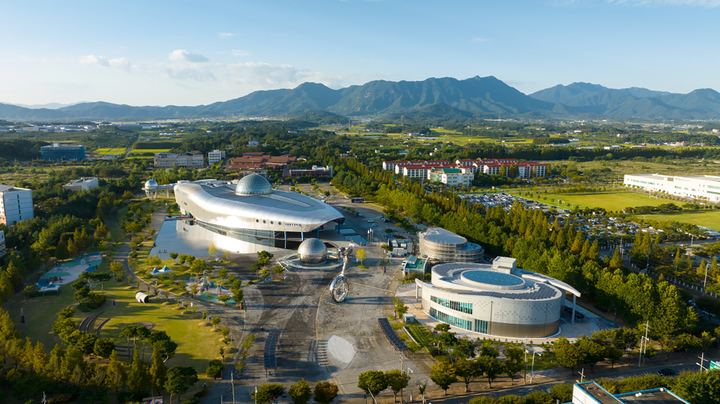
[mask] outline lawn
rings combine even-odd
[[[426,329],[423,325],[419,324],[407,324],[406,327],[407,332],[411,335],[414,340],[418,342],[421,347],[431,346],[433,341],[433,336],[431,332]]]
[[[663,221],[674,221],[684,223],[689,223],[720,231],[720,211],[710,210],[712,211],[706,211],[685,211],[680,213],[658,214],[650,214],[646,215],[647,219]]]
[[[626,207],[649,206],[655,206],[667,203],[679,203],[676,201],[663,198],[651,197],[644,194],[620,190],[616,191],[599,192],[581,193],[544,193],[540,190],[531,197],[524,191],[520,196],[526,199],[535,200],[563,209],[572,209],[576,204],[579,208],[592,207],[599,207],[609,211],[621,211]],[[517,194],[517,191],[510,191],[510,193]]]

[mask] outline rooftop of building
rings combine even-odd
[[[443,168],[441,169],[437,169],[433,170],[434,173],[451,174],[458,174],[462,173],[462,170],[457,168]]]
[[[720,182],[720,176],[708,175],[700,175],[678,176],[658,174],[626,174],[626,176],[633,177],[639,177],[651,179],[659,179],[670,178],[684,180],[700,180],[705,181]]]
[[[30,189],[23,188],[0,184],[0,192],[7,192],[26,191],[30,191]]]
[[[679,397],[666,388],[661,388],[646,390],[614,395],[593,381],[575,384],[576,387],[582,390],[599,404],[633,404],[637,403],[642,404],[688,404],[688,402]]]
[[[81,178],[76,180],[72,180],[68,183],[73,185],[77,184],[78,185],[86,182],[90,182],[97,181],[97,177],[93,177],[89,178]]]

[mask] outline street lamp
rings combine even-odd
[[[411,402],[411,390],[409,386],[409,384],[407,389],[408,391],[408,402]],[[414,373],[413,370],[408,367],[407,369],[409,373]]]

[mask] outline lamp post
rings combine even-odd
[[[407,386],[408,394],[408,402],[412,401],[411,400],[411,390],[408,382],[408,388]],[[414,373],[410,367],[408,367],[407,370],[408,370],[408,374],[410,373]]]

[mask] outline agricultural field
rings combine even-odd
[[[124,154],[126,149],[124,148],[99,148],[95,150],[95,154],[96,153],[100,155],[120,155]]]
[[[161,153],[165,153],[170,151],[172,149],[166,148],[168,149],[133,149],[131,153],[132,154],[152,153],[154,154]]]
[[[709,228],[715,230],[720,231],[720,211],[714,210],[709,211],[685,211],[677,213],[659,214],[650,214],[646,215],[648,219],[663,221],[674,221],[684,223],[688,223]]]

